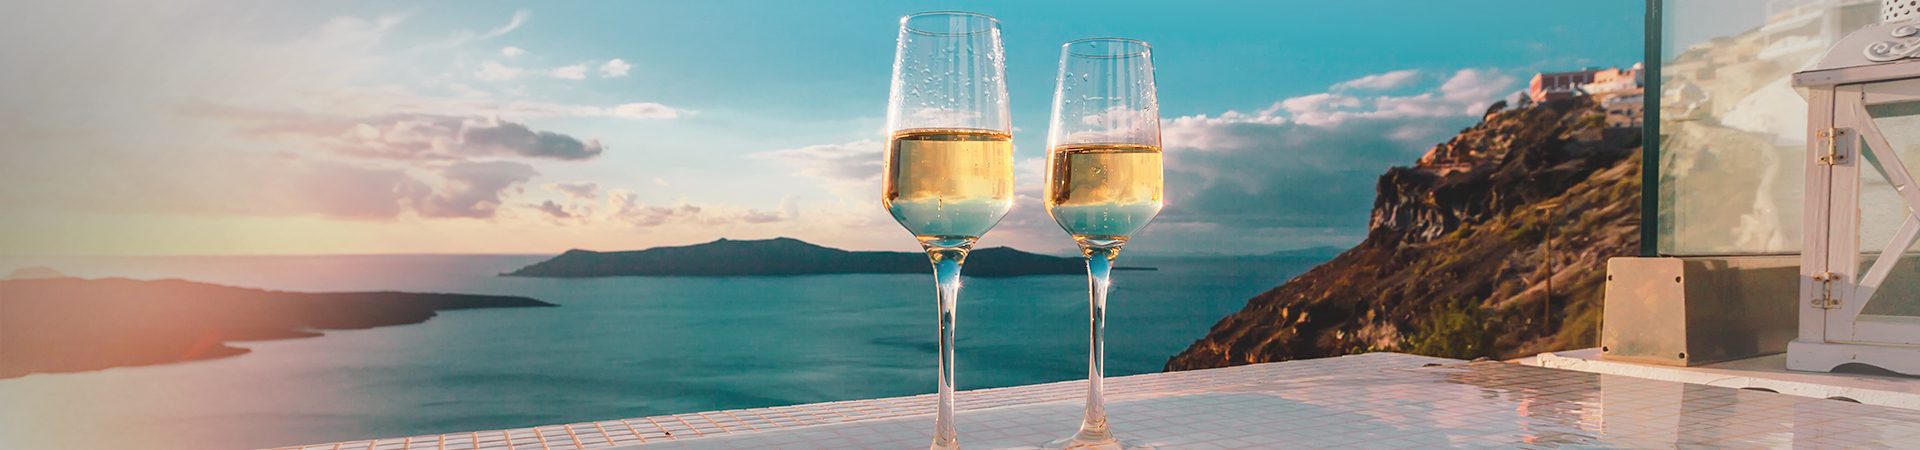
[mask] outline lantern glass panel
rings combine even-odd
[[[1873,139],[1862,144],[1871,151],[1861,152],[1871,170],[1861,170],[1861,281],[1863,285],[1871,284],[1873,264],[1892,264],[1883,280],[1877,284],[1861,311],[1862,315],[1920,317],[1920,242],[1910,236],[1901,235],[1898,230],[1906,220],[1920,221],[1914,214],[1912,205],[1901,196],[1901,190],[1920,189],[1920,186],[1901,186],[1887,180],[1898,179],[1888,171],[1903,168],[1908,172],[1907,180],[1920,179],[1920,144],[1920,100],[1867,106],[1867,111],[1873,122],[1873,128],[1886,138],[1886,148],[1877,148]],[[1883,262],[1881,257],[1890,242],[1900,251]]]

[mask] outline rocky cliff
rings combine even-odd
[[[1413,166],[1391,168],[1379,180],[1368,236],[1362,243],[1287,283],[1252,298],[1244,309],[1221,320],[1201,339],[1167,362],[1167,370],[1197,369],[1375,351],[1400,351],[1457,358],[1521,356],[1541,351],[1596,345],[1605,260],[1633,253],[1638,246],[1639,130],[1604,128],[1604,115],[1589,99],[1577,98],[1487,114],[1486,119],[1432,149]]]

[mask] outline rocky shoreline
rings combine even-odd
[[[75,372],[221,358],[247,353],[248,349],[231,346],[231,342],[314,337],[327,330],[346,330],[421,323],[443,311],[480,308],[549,307],[557,305],[525,297],[458,294],[388,292],[300,293],[225,286],[180,280],[91,279],[52,277],[48,278],[0,280],[0,380],[40,373]]]

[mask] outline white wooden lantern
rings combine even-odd
[[[1852,33],[1831,48],[1814,68],[1795,74],[1794,85],[1808,90],[1809,119],[1799,335],[1788,347],[1788,369],[1826,372],[1853,362],[1920,376],[1920,244],[1920,153],[1920,19],[1907,0],[1884,0],[1882,23]]]

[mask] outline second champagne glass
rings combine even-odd
[[[928,254],[935,273],[939,330],[937,350],[939,354],[938,405],[932,449],[958,449],[956,429],[953,422],[955,309],[962,265],[974,242],[1007,215],[1013,200],[1013,153],[1004,73],[1003,50],[998,22],[989,16],[963,12],[928,12],[901,18],[887,120],[890,139],[885,150],[882,203],[900,224],[914,234]]]
[[[1111,267],[1122,247],[1163,209],[1163,174],[1159,119],[1150,46],[1141,40],[1111,38],[1073,40],[1063,45],[1050,126],[1045,203],[1049,213],[1080,247],[1087,260],[1090,300],[1089,385],[1083,422],[1076,435],[1048,444],[1049,448],[1090,449],[1150,448],[1117,440],[1109,428],[1103,397],[1104,348],[1104,320]]]

